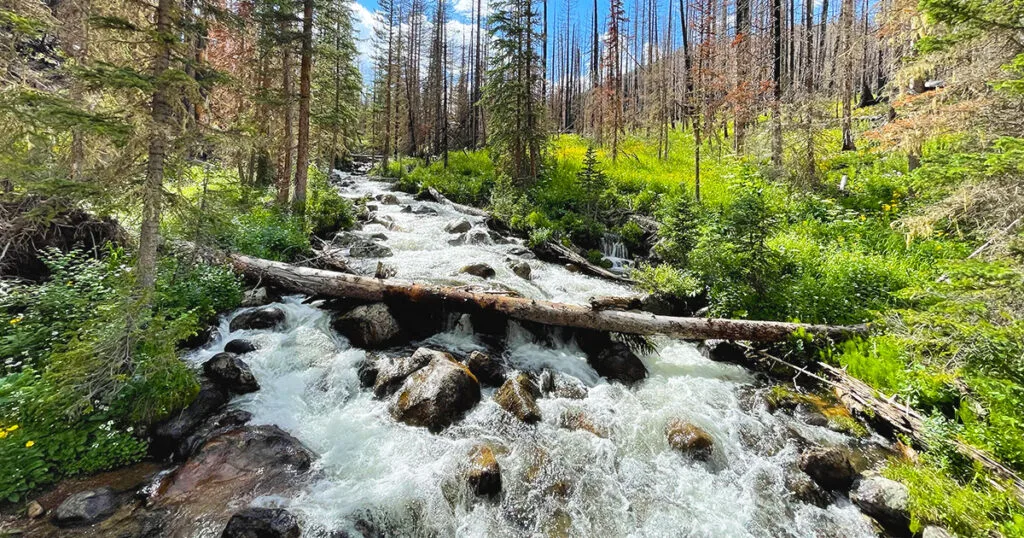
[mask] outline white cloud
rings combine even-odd
[[[374,30],[379,23],[373,12],[358,2],[352,2],[353,21],[354,29],[356,33],[356,45],[359,55],[358,60],[360,69],[366,81],[372,77],[373,68],[372,55],[374,47],[373,38]]]
[[[472,15],[475,10],[477,0],[456,0],[453,7],[455,12],[471,20]],[[491,14],[490,0],[479,0],[481,3],[481,10],[485,18]]]

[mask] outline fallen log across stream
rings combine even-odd
[[[587,306],[566,304],[448,287],[422,284],[396,279],[380,279],[292,265],[238,254],[223,254],[218,257],[239,272],[290,291],[304,294],[369,301],[404,302],[423,307],[435,307],[470,313],[495,313],[514,319],[546,325],[645,335],[659,334],[678,338],[738,340],[766,342],[786,340],[796,331],[839,340],[866,332],[865,326],[838,326],[712,318],[696,318],[661,316],[639,312],[607,310],[595,310]]]

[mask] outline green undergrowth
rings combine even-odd
[[[114,248],[97,260],[77,251],[66,254],[50,250],[43,255],[52,277],[43,283],[7,284],[0,292],[0,438],[0,501],[17,502],[36,488],[68,476],[105,470],[139,460],[147,452],[146,427],[189,403],[199,389],[193,373],[178,357],[178,344],[196,334],[204,324],[211,322],[217,313],[238,306],[242,295],[240,283],[230,269],[191,263],[168,256],[160,260],[155,295],[141,299],[135,292],[132,260]]]

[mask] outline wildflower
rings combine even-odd
[[[866,216],[862,214],[861,213],[860,217],[859,217],[861,221],[865,221],[866,220]]]
[[[6,429],[7,432],[12,432],[18,429],[19,427],[20,426],[16,424],[11,426],[10,426],[7,428]]]
[[[0,439],[3,439],[7,437],[8,436],[8,432],[4,431],[0,431]]]
[[[15,325],[19,323],[23,320],[23,316],[19,316],[17,317],[13,318],[8,322],[12,325]]]
[[[882,207],[883,211],[887,212],[890,211],[891,207],[889,204],[883,204]]]
[[[35,445],[34,441],[30,440],[25,443],[25,446],[26,448],[30,448]]]

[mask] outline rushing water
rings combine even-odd
[[[632,260],[630,259],[628,250],[622,239],[618,235],[605,233],[601,241],[601,251],[603,258],[612,264],[610,271],[618,273],[624,273],[632,267]]]
[[[491,400],[494,389],[485,389],[482,401],[462,420],[438,435],[393,421],[386,404],[359,387],[356,370],[366,354],[329,329],[329,314],[296,296],[282,302],[287,318],[283,331],[228,331],[228,319],[223,320],[217,342],[190,357],[198,364],[208,358],[230,338],[249,337],[260,349],[245,356],[263,388],[232,403],[253,413],[253,423],[279,424],[319,454],[319,475],[299,494],[290,498],[261,499],[262,504],[286,506],[300,517],[308,535],[318,530],[380,536],[696,536],[704,537],[819,536],[853,537],[874,535],[863,516],[843,500],[825,509],[798,502],[784,485],[798,458],[796,436],[816,442],[843,443],[849,440],[827,429],[806,425],[786,415],[769,413],[753,394],[753,378],[741,368],[707,361],[688,343],[665,340],[657,355],[644,357],[651,377],[632,389],[603,381],[586,363],[583,353],[571,343],[543,347],[514,325],[510,330],[505,357],[509,365],[524,370],[554,369],[579,378],[590,388],[584,400],[547,397],[538,400],[544,420],[530,427],[517,422]],[[398,277],[422,281],[488,285],[497,283],[531,297],[582,303],[594,295],[625,295],[632,291],[620,285],[579,275],[532,259],[533,279],[528,282],[514,275],[504,262],[516,244],[449,246],[444,224],[462,216],[439,204],[416,202],[397,192],[403,204],[426,205],[439,213],[433,217],[401,212],[402,205],[379,205],[379,212],[393,218],[400,231],[370,224],[360,234],[383,232],[394,255],[384,261],[398,269]],[[498,500],[475,499],[461,478],[471,446],[483,442],[493,446],[502,470],[503,492]],[[669,448],[664,431],[667,421],[677,418],[695,423],[713,435],[716,447],[709,463],[693,461]],[[465,353],[481,347],[467,318],[452,319],[451,330],[433,337],[429,343]],[[566,413],[584,413],[606,436],[560,427],[560,418]],[[498,271],[493,283],[456,273],[461,266],[472,262],[486,262]],[[387,191],[387,185],[358,178],[350,193],[376,195]],[[377,263],[364,261],[367,271]]]

